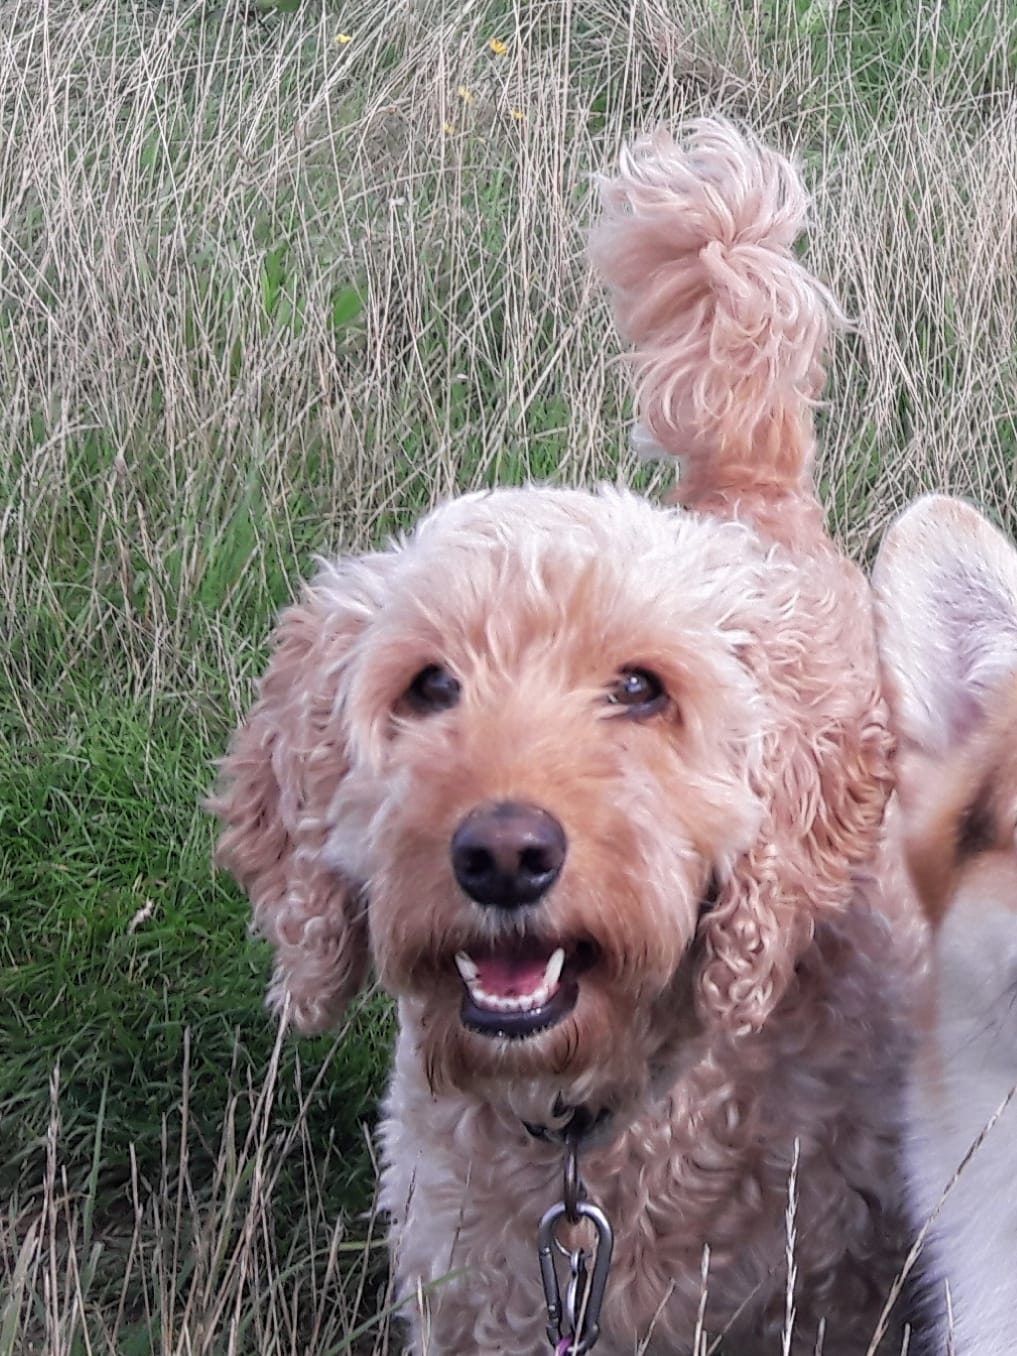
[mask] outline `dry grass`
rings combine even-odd
[[[344,19],[353,41],[337,44],[338,17],[282,16],[268,36],[257,23],[213,21],[202,5],[5,4],[0,49],[3,74],[3,409],[14,462],[7,474],[1,594],[14,617],[49,611],[82,648],[115,660],[110,677],[141,693],[195,678],[200,655],[216,670],[236,670],[238,601],[305,567],[308,548],[359,544],[454,488],[533,472],[575,482],[616,473],[624,435],[612,339],[581,259],[589,176],[636,126],[724,108],[807,155],[820,200],[811,256],[860,321],[860,336],[840,349],[823,472],[848,539],[919,484],[950,484],[994,502],[1001,495],[1000,456],[1011,452],[1017,122],[1011,102],[971,75],[907,69],[924,54],[901,49],[895,82],[860,94],[820,33],[784,33],[795,7],[764,23],[714,0],[686,0],[669,20],[651,4],[572,3],[493,6],[358,2]],[[999,0],[995,44],[1004,53],[1009,15]],[[11,674],[33,715],[32,689],[21,666]],[[501,35],[509,47],[500,57],[485,44]],[[840,6],[810,9],[815,26]],[[991,49],[976,64],[992,76]]]
[[[189,990],[203,953],[178,941],[197,925],[214,939],[228,906],[207,879],[208,830],[195,807],[208,767],[249,687],[271,616],[316,552],[363,545],[457,488],[534,476],[574,483],[614,477],[654,488],[626,451],[625,385],[604,308],[581,257],[592,174],[636,128],[705,111],[729,112],[803,157],[818,197],[809,255],[858,322],[836,349],[821,471],[836,530],[863,557],[889,513],[922,488],[971,494],[1013,527],[1017,289],[1017,31],[1009,0],[919,6],[849,0],[731,4],[728,0],[462,0],[362,0],[252,20],[241,3],[0,0],[0,535],[0,766],[0,848],[8,927],[0,937],[5,1033],[18,1041],[17,1089],[0,1077],[0,1121],[16,1127],[19,1173],[0,1237],[0,1353],[301,1351],[338,1352],[385,1341],[385,1322],[354,1336],[377,1309],[372,1248],[350,1241],[310,1110],[274,1114],[278,1061],[238,1067],[239,1085],[204,1112],[226,1125],[200,1174],[187,1165],[187,1060],[170,1069],[163,1124],[135,1121],[134,1164],[118,1197],[102,1189],[121,1076],[79,1132],[77,1085],[103,1065],[76,1047],[50,1104],[44,1084],[60,1010],[76,1022],[83,979],[68,982],[64,968],[103,909],[116,938],[151,896],[165,917],[169,878],[191,882],[153,959],[168,977],[153,1022],[197,1020],[218,982],[239,998],[220,1027],[258,1025],[255,965]],[[280,1254],[275,1227],[281,1163],[298,1168],[305,1192],[284,1202],[295,1223]],[[78,771],[53,798],[44,748]],[[139,979],[104,973],[127,1013]],[[47,1142],[42,1158],[19,1155],[34,1123]],[[152,1075],[140,1049],[124,1091]],[[80,788],[111,787],[97,810]],[[161,830],[163,866],[145,865]],[[349,1136],[333,1152],[364,1155]]]
[[[132,1148],[119,1213],[100,1209],[97,1180],[103,1137],[96,1135],[94,1172],[76,1189],[61,1166],[60,1074],[52,1074],[42,1187],[23,1216],[13,1200],[0,1227],[0,1353],[22,1356],[147,1356],[151,1353],[383,1351],[387,1348],[391,1307],[377,1287],[383,1235],[372,1212],[351,1234],[327,1187],[338,1150],[308,1137],[306,1111],[328,1069],[327,1060],[302,1095],[302,1107],[280,1131],[274,1116],[283,1036],[279,1036],[263,1084],[234,1089],[224,1102],[222,1135],[212,1170],[193,1171],[188,1151],[194,1135],[189,1116],[190,1068],[186,1056],[181,1073],[181,1102],[149,1131],[158,1137],[159,1174],[148,1181]],[[281,1241],[275,1215],[284,1167],[295,1159],[303,1166],[304,1191],[297,1225]],[[238,1128],[241,1102],[252,1112],[246,1133]]]

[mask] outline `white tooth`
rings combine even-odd
[[[456,966],[462,978],[468,985],[477,979],[479,973],[477,967],[467,953],[461,951],[456,953],[454,958]]]
[[[553,992],[553,987],[544,983],[531,994],[512,996],[488,993],[478,982],[468,983],[469,992],[477,1005],[489,1011],[504,1012],[526,1012],[538,1009],[548,1002]]]
[[[559,947],[553,953],[544,971],[543,983],[546,988],[553,990],[559,981],[565,961],[565,951],[563,947]]]

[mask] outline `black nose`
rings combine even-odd
[[[469,896],[482,905],[510,909],[537,901],[549,888],[559,875],[566,856],[567,844],[563,827],[551,814],[536,806],[512,802],[501,802],[476,809],[464,818],[453,835],[451,843],[452,863],[457,882]]]

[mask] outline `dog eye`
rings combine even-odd
[[[406,692],[405,699],[412,709],[419,713],[424,714],[445,710],[455,706],[458,702],[461,690],[460,682],[446,669],[438,665],[429,665],[420,671],[413,680]]]
[[[663,709],[667,701],[667,694],[660,678],[651,671],[639,668],[624,669],[609,690],[608,700],[613,704],[624,708],[627,714],[637,717],[651,716]]]

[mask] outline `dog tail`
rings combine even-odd
[[[634,345],[640,423],[636,439],[680,460],[678,498],[685,502],[812,495],[813,411],[824,384],[823,355],[830,322],[843,318],[830,292],[801,265],[792,248],[805,223],[810,201],[795,167],[787,159],[721,120],[691,122],[683,145],[662,131],[623,150],[616,176],[599,180],[603,215],[591,234],[590,251],[594,267],[611,289],[618,328]]]

